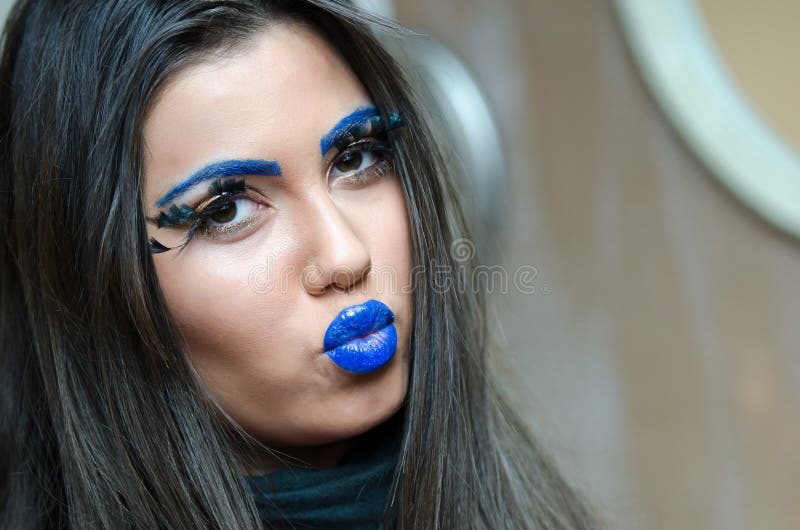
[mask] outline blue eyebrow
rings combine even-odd
[[[204,181],[216,178],[239,175],[281,176],[280,166],[277,161],[263,160],[226,160],[212,163],[193,173],[183,181],[175,186],[156,202],[157,207],[162,207],[175,198],[189,189]]]
[[[357,108],[355,111],[341,119],[320,141],[320,148],[323,156],[343,138],[348,135],[354,126],[366,124],[371,118],[380,117],[380,114],[374,106]]]

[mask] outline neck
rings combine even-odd
[[[352,447],[353,443],[351,439],[336,442],[319,446],[305,447],[292,447],[272,448],[268,451],[260,448],[253,448],[246,451],[246,460],[250,464],[246,469],[246,473],[252,476],[263,475],[274,471],[291,467],[304,467],[321,469],[337,466],[341,461],[345,453]]]

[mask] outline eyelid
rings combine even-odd
[[[263,200],[262,202],[268,204],[269,202],[268,198],[260,191],[252,187],[245,185],[243,191],[232,193],[219,193],[202,199],[191,207],[199,214],[212,203],[222,197],[229,197],[233,199],[247,197],[251,197],[254,195]]]
[[[392,153],[392,149],[386,141],[380,140],[376,137],[367,137],[352,143],[340,151],[334,151],[327,163],[326,177],[329,179],[332,171],[338,160],[345,154],[353,150],[362,151],[370,151],[379,153],[386,157]],[[371,146],[368,148],[364,148],[360,146]]]
[[[269,206],[269,202],[266,196],[257,190],[250,187],[245,187],[245,191],[234,193],[219,194],[208,198],[202,201],[195,209],[199,217],[211,204],[224,197],[234,200],[245,198],[266,206]]]

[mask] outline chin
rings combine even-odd
[[[338,421],[319,433],[318,444],[333,443],[357,437],[380,425],[391,418],[401,407],[404,399],[400,398],[390,404],[367,404],[368,410],[358,410],[342,414],[338,417]]]
[[[290,446],[303,447],[327,445],[347,440],[363,434],[390,419],[403,405],[407,389],[407,377],[404,370],[397,370],[389,380],[382,378],[371,388],[355,388],[337,397],[333,397],[325,403],[317,403],[313,409],[304,411],[301,422],[296,423],[293,429],[284,429],[280,441],[267,434],[265,442],[271,441],[281,446]]]
[[[365,433],[387,421],[401,408],[403,401],[402,397],[390,403],[369,403],[365,406],[369,410],[352,410],[340,415],[335,424],[331,424],[325,429],[318,432],[317,445],[342,441],[354,438]]]

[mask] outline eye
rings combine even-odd
[[[210,219],[216,223],[223,224],[231,221],[236,217],[237,211],[236,200],[228,200],[219,207],[215,213],[210,216]]]
[[[373,164],[376,157],[375,154],[367,151],[355,151],[351,150],[346,152],[342,155],[334,166],[335,172],[346,173],[363,169],[362,166],[366,165],[367,167]]]
[[[196,218],[190,227],[185,240],[181,246],[185,247],[195,236],[226,242],[236,241],[246,236],[264,221],[268,213],[269,206],[264,196],[252,189],[246,188],[242,191],[234,194],[227,192],[214,197],[198,207]]]
[[[223,197],[219,200],[219,204],[214,206],[212,210],[208,213],[209,225],[213,226],[218,225],[222,225],[230,223],[239,217],[247,216],[248,205],[252,209],[253,204],[247,204],[253,202],[245,198]]]
[[[267,203],[251,194],[233,196],[225,194],[214,199],[199,213],[198,225],[194,228],[205,236],[212,236],[237,233],[245,230],[259,219],[267,207]]]
[[[378,179],[389,169],[390,149],[386,143],[369,140],[364,140],[353,144],[343,151],[332,161],[329,173],[329,179],[331,186],[339,183],[346,185],[363,185]]]
[[[162,244],[163,235],[156,240],[158,253],[180,247],[179,253],[196,236],[203,238],[218,239],[222,242],[233,242],[247,236],[268,219],[271,210],[270,201],[261,192],[245,185],[244,179],[228,180],[221,179],[214,182],[209,189],[210,198],[194,206],[173,204],[165,211],[160,212],[157,217],[149,217],[148,221],[156,224],[159,229],[165,228],[175,229],[186,229],[186,235],[182,242],[166,240],[167,245]]]

